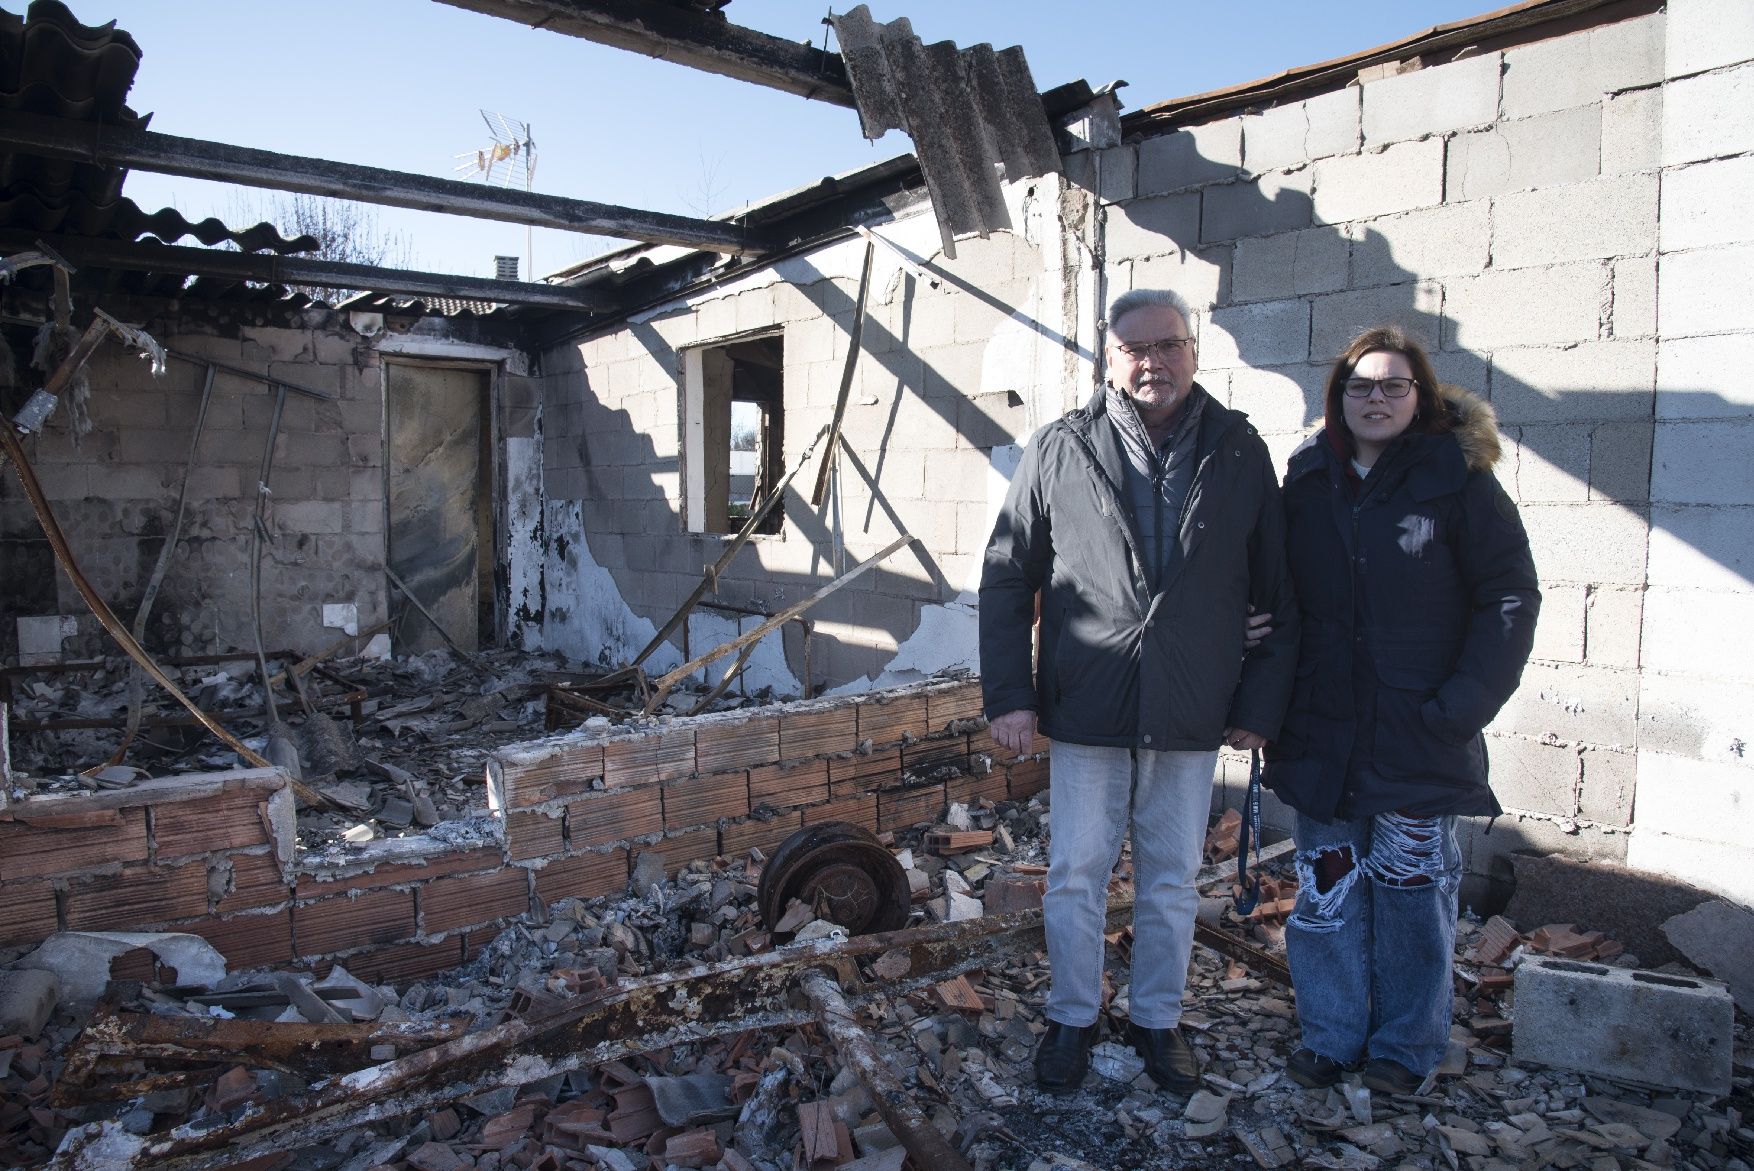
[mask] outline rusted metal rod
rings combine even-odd
[[[820,970],[804,973],[798,984],[818,1013],[820,1021],[845,1065],[853,1070],[870,1095],[881,1116],[918,1166],[940,1171],[973,1171],[970,1165],[942,1135],[908,1093],[854,1017],[852,1009],[833,980]]]

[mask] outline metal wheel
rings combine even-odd
[[[778,924],[791,900],[797,898],[814,907],[818,917],[837,923],[853,935],[890,931],[906,925],[912,895],[903,867],[871,832],[851,822],[825,822],[802,828],[784,840],[764,868],[758,887],[758,904],[763,920],[771,931]]]

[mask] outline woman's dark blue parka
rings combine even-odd
[[[1465,391],[1445,386],[1441,391],[1457,425],[1444,434],[1406,434],[1391,443],[1362,482],[1323,431],[1304,443],[1290,458],[1284,488],[1288,557],[1301,617],[1301,645],[1292,700],[1279,737],[1268,747],[1266,782],[1288,804],[1317,820],[1356,819],[1391,810],[1422,817],[1501,812],[1488,784],[1483,729],[1515,690],[1532,643],[1540,596],[1529,544],[1514,504],[1491,472],[1501,449],[1491,406]]]

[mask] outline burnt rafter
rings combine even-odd
[[[426,297],[441,297],[538,306],[592,313],[613,311],[616,302],[600,291],[434,273],[267,254],[69,236],[27,237],[32,241],[43,240],[78,266],[167,273],[274,284],[290,284],[343,289],[361,289]],[[23,247],[26,237],[0,230],[0,247]]]
[[[808,45],[762,33],[683,6],[646,0],[440,0],[453,6],[604,44],[848,108],[856,106],[842,57]]]
[[[758,254],[766,250],[765,241],[737,223],[701,219],[302,156],[126,128],[5,111],[0,113],[0,149],[54,158],[275,189],[655,243],[671,244],[728,254]]]

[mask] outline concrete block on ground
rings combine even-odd
[[[1754,968],[1748,961],[1754,954],[1754,911],[1722,900],[1712,900],[1663,922],[1662,931],[1690,962],[1725,982],[1735,1003],[1746,1013],[1754,1014]]]
[[[1708,73],[1670,83],[1665,89],[1662,116],[1662,162],[1666,167],[1754,151],[1754,63],[1717,73]]]
[[[1492,236],[1489,229],[1488,201],[1482,200],[1418,210],[1347,226],[1346,233],[1353,240],[1351,283],[1354,287],[1404,283],[1412,279],[1476,273],[1488,266]]]
[[[1211,123],[1191,127],[1145,139],[1138,145],[1137,191],[1142,197],[1233,179],[1242,165],[1243,123],[1242,118],[1225,118]]]
[[[1726,987],[1718,982],[1546,957],[1531,957],[1518,966],[1515,983],[1516,1016],[1513,1045],[1515,1059],[1618,1080],[1721,1095],[1730,1090],[1734,1003]]]
[[[1605,175],[1654,169],[1660,165],[1663,93],[1659,86],[1616,94],[1605,99],[1601,107],[1600,173]]]
[[[1754,241],[1754,155],[1708,161],[1665,171],[1662,176],[1662,208],[1661,249],[1670,252]]]
[[[1434,281],[1411,283],[1327,294],[1315,299],[1312,317],[1310,352],[1316,357],[1331,360],[1362,330],[1384,324],[1399,325],[1431,351],[1438,350],[1443,299],[1442,287]]]
[[[1280,365],[1306,361],[1310,355],[1310,305],[1299,299],[1264,302],[1214,310],[1201,337],[1201,363],[1216,368],[1259,365]]]
[[[1573,185],[1507,194],[1494,199],[1493,263],[1496,268],[1514,268],[1611,257],[1644,255],[1656,250],[1658,182],[1653,174],[1633,174],[1593,180]]]
[[[1105,237],[1107,257],[1110,261],[1161,254],[1195,246],[1200,236],[1200,193],[1191,192],[1136,200],[1127,204],[1110,207],[1107,212]]]
[[[1489,349],[1517,345],[1558,345],[1597,340],[1610,297],[1608,270],[1600,262],[1583,262],[1549,267],[1487,272],[1476,277],[1452,279],[1444,283],[1445,324],[1444,348]]]
[[[1754,58],[1754,7],[1741,0],[1671,0],[1667,5],[1667,77],[1678,77],[1731,65]]]
[[[1651,499],[1653,503],[1717,505],[1754,505],[1754,479],[1747,471],[1754,463],[1754,418],[1745,417],[1721,421],[1688,420],[1657,424],[1652,460]]]
[[[1661,13],[1599,26],[1507,50],[1504,55],[1502,109],[1507,118],[1520,118],[1595,102],[1605,94],[1660,82],[1664,73],[1664,25]]]
[[[1472,200],[1511,191],[1578,182],[1597,177],[1601,169],[1602,107],[1594,104],[1528,118],[1499,123],[1477,132],[1458,134],[1450,140],[1446,157],[1446,198],[1451,201]]]
[[[0,971],[0,1035],[13,1034],[33,1039],[39,1035],[59,1003],[61,990],[59,977],[53,971],[25,968]]]
[[[1446,64],[1432,66],[1370,82],[1362,87],[1363,131],[1366,148],[1492,123],[1498,110],[1501,56],[1493,52]]]
[[[1378,152],[1319,160],[1313,166],[1313,208],[1316,222],[1334,224],[1386,215],[1441,203],[1444,195],[1444,144],[1439,138],[1401,143]]]
[[[1242,302],[1341,290],[1348,282],[1349,240],[1332,228],[1317,228],[1236,242],[1232,272],[1231,301]]]
[[[1201,205],[1200,241],[1206,243],[1272,234],[1305,228],[1312,224],[1311,173],[1308,169],[1294,172],[1274,172],[1251,180],[1207,186],[1200,191]]]

